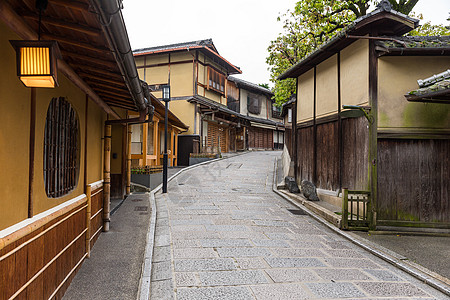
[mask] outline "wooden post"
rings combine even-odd
[[[105,125],[104,148],[104,188],[103,211],[103,231],[105,232],[109,231],[110,213],[110,195],[111,183],[110,172],[111,140],[111,125]]]
[[[155,164],[153,165],[159,165],[159,145],[160,141],[159,132],[159,119],[155,119],[153,125],[153,139],[154,139],[153,143],[154,151],[153,153],[156,158],[155,160]]]
[[[171,155],[168,157],[170,157],[170,161],[168,165],[171,166],[173,166],[174,150],[174,131],[173,127],[171,127],[170,132],[171,142],[170,140],[171,146],[170,144]]]
[[[35,138],[36,116],[36,88],[31,88],[30,119],[29,152],[29,179],[28,202],[28,218],[33,218],[33,191],[34,177],[35,143]]]
[[[343,188],[342,191],[342,210],[341,229],[347,230],[348,228],[348,188]]]
[[[90,245],[91,221],[91,196],[92,190],[91,185],[86,185],[87,206],[86,213],[86,226],[87,230],[86,235],[86,253],[88,258],[90,258]]]
[[[376,230],[377,210],[377,140],[377,133],[378,93],[378,60],[374,40],[369,40],[369,105],[371,106],[371,110],[369,114],[371,116],[371,120],[369,120],[369,153],[368,157],[369,169],[369,175],[370,207],[368,208],[369,230]]]
[[[127,177],[126,186],[126,193],[128,196],[131,192],[131,142],[132,130],[132,126],[129,124],[127,124],[128,129],[127,140],[127,171],[126,169],[127,174],[126,179]]]
[[[144,123],[142,126],[142,133],[143,137],[142,144],[142,154],[143,164],[144,166],[148,165],[147,161],[148,145],[148,123]]]
[[[176,157],[174,162],[174,166],[177,166],[177,162],[178,140],[178,134],[175,130],[174,139],[174,149],[175,157]]]

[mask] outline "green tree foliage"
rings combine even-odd
[[[272,41],[268,49],[269,55],[265,61],[270,65],[269,69],[271,73],[271,80],[274,84],[274,92],[277,105],[280,105],[288,100],[291,94],[295,92],[295,79],[288,79],[281,81],[277,80],[277,77],[312,52],[339,31],[358,17],[366,14],[371,0],[302,0],[296,3],[294,11],[289,11],[277,19],[283,23],[284,33],[280,34],[276,40]]]
[[[412,36],[449,36],[450,34],[450,26],[446,26],[442,24],[436,25],[432,24],[429,20],[428,22],[424,23],[419,27],[408,33],[407,35]],[[423,18],[422,14],[414,15],[416,14],[412,13],[411,16],[418,19],[423,20]],[[450,22],[450,18],[446,20]]]
[[[259,85],[259,86],[267,89],[271,89],[270,88],[268,83],[261,83],[257,85]]]
[[[271,80],[274,84],[274,96],[277,105],[281,105],[288,100],[292,93],[296,93],[295,79],[277,80],[278,76],[280,75],[316,49],[331,37],[351,23],[357,18],[364,15],[368,12],[370,6],[374,7],[381,1],[371,0],[301,0],[296,3],[295,9],[279,16],[277,20],[283,23],[283,32],[276,39],[272,41],[268,48],[269,55],[266,59],[271,75]],[[412,35],[448,35],[448,28],[442,25],[432,25],[428,22],[410,33]],[[405,14],[410,14],[412,10],[419,0],[388,0],[394,10],[401,12]]]

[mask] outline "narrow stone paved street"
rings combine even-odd
[[[151,289],[151,299],[325,299],[347,298],[356,299],[448,299],[444,295],[360,248],[330,230],[309,216],[293,214],[290,210],[299,209],[272,192],[274,161],[281,152],[252,152],[195,168],[181,174],[170,182],[168,195],[156,194],[157,218]]]

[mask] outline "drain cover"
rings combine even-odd
[[[295,215],[307,215],[307,214],[304,210],[298,209],[288,209],[288,211]]]
[[[148,209],[148,207],[146,206],[136,206],[134,210],[135,211],[147,211]]]
[[[143,201],[143,199],[137,198],[138,199],[133,199],[130,201],[135,202],[139,202]]]

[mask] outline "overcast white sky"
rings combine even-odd
[[[293,9],[297,0],[229,0],[225,1],[203,0],[160,0],[156,1],[142,0],[123,0],[124,8],[122,12],[124,17],[132,48],[135,49],[212,38],[215,45],[221,55],[231,63],[241,68],[243,73],[238,77],[256,83],[269,83],[269,73],[265,60],[270,41],[275,39],[282,30],[282,23],[277,21],[277,17],[289,9]],[[450,0],[420,0],[413,11],[423,14],[425,21],[431,20],[433,24],[450,24],[446,21],[450,11]]]

